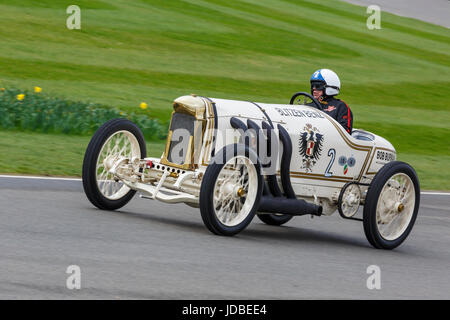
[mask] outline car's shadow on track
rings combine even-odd
[[[268,226],[262,223],[254,222],[254,227],[246,230],[242,234],[243,237],[247,236],[247,240],[252,240],[260,242],[265,241],[269,243],[284,241],[288,242],[315,243],[325,244],[329,247],[338,247],[347,246],[363,248],[371,248],[370,245],[365,243],[364,239],[360,239],[360,235],[356,234],[353,236],[347,236],[343,234],[334,233],[318,230],[314,230],[305,228],[301,228],[287,225],[283,226]]]
[[[314,243],[325,244],[329,247],[336,247],[349,246],[367,249],[372,247],[360,235],[348,236],[341,234],[309,229],[286,225],[282,226],[268,226],[261,222],[255,217],[252,223],[242,232],[232,237],[219,237],[225,241],[245,241],[272,244],[276,242],[277,244],[298,242],[303,243]],[[179,231],[183,231],[200,234],[204,236],[214,236],[203,224],[199,216],[194,222],[191,215],[188,215],[189,219],[177,217],[170,217],[147,213],[143,213],[120,210],[115,211],[105,211],[109,214],[118,215],[124,217],[143,220],[152,223],[156,223],[169,226],[175,228]]]
[[[150,213],[144,213],[134,212],[122,210],[116,210],[114,211],[101,211],[106,213],[116,215],[122,216],[120,217],[141,219],[148,222],[161,224],[165,225],[169,225],[185,231],[189,231],[193,232],[204,231],[209,232],[206,228],[202,223],[201,219],[200,217],[200,221],[187,221],[184,219],[170,217],[164,216],[166,217],[154,215]],[[98,210],[97,208],[92,210]]]

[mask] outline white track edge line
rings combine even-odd
[[[32,176],[26,176],[6,175],[0,175],[0,178],[12,178],[25,179],[50,180],[71,181],[82,181],[82,179],[80,178],[70,178],[52,177]],[[440,192],[421,192],[422,195],[439,195],[450,196],[450,193]]]
[[[23,176],[5,175],[0,175],[0,178],[8,178],[27,179],[46,180],[51,180],[70,181],[81,181],[81,178],[70,178],[52,177],[33,176]]]
[[[421,192],[422,195],[443,195],[450,196],[450,193],[433,192]]]

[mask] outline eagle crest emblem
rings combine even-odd
[[[306,172],[311,172],[313,167],[321,156],[323,140],[324,138],[317,128],[312,126],[311,124],[306,124],[303,131],[300,135],[299,144],[299,149],[303,164],[302,168],[306,170]]]

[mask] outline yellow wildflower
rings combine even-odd
[[[5,90],[5,88],[0,88],[0,91],[4,92]]]
[[[42,90],[43,89],[37,86],[34,87],[34,92],[36,93],[40,93]]]
[[[143,110],[147,109],[148,106],[147,103],[143,102],[140,103],[140,108]]]
[[[18,94],[17,96],[17,100],[21,101],[25,98],[25,94]]]

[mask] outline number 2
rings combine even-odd
[[[335,149],[331,148],[333,149],[329,149],[328,154],[328,156],[331,156],[331,159],[324,174],[326,177],[330,177],[334,174],[328,170],[332,169],[331,168],[335,160],[336,153]]]

